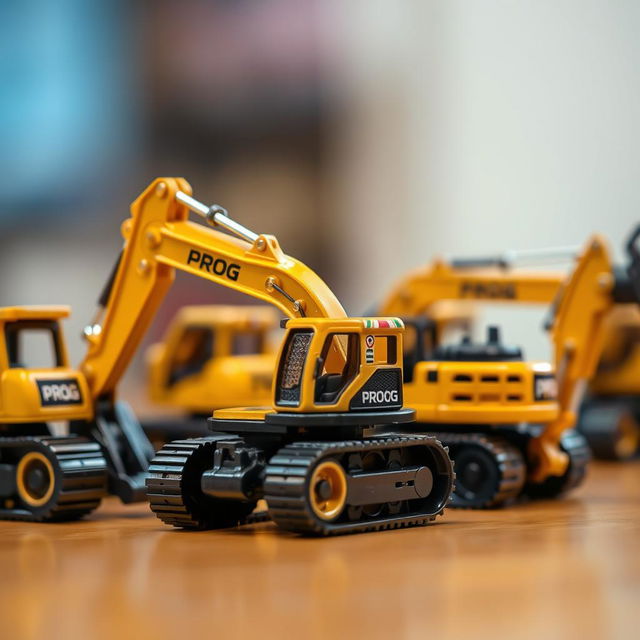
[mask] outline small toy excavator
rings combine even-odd
[[[154,404],[179,410],[179,416],[146,420],[143,427],[153,442],[208,435],[206,419],[213,410],[229,406],[264,405],[271,403],[271,387],[276,364],[277,349],[274,338],[279,331],[279,316],[274,308],[264,305],[195,305],[181,308],[174,317],[161,341],[151,345],[146,352],[148,395]]]
[[[77,519],[93,511],[108,492],[117,496],[125,503],[144,501],[146,495],[145,474],[154,452],[139,423],[127,405],[116,401],[112,390],[96,384],[97,378],[84,362],[78,371],[70,367],[60,321],[71,313],[67,306],[1,307],[0,317],[0,519],[53,521]],[[56,435],[55,425],[67,422],[70,435]],[[100,373],[106,374],[110,369],[107,361]],[[39,347],[39,354],[33,354],[33,346]]]
[[[179,410],[179,415],[167,418],[146,420],[143,424],[145,431],[153,442],[208,435],[207,420],[213,409],[229,406],[266,405],[271,401],[271,389],[276,363],[277,351],[274,339],[279,331],[279,316],[273,307],[263,305],[196,305],[181,308],[171,322],[162,340],[150,346],[146,352],[148,394],[154,404]]]
[[[229,218],[221,207],[208,207],[192,198],[187,181],[169,178],[154,181],[131,206],[131,217],[123,222],[124,248],[101,295],[97,313],[84,332],[89,345],[79,370],[70,369],[59,322],[69,311],[64,307],[17,307],[0,309],[0,518],[49,521],[78,518],[94,510],[108,490],[127,502],[145,497],[144,478],[154,451],[133,414],[115,398],[118,384],[178,269],[270,302],[293,319],[286,323],[285,341],[278,356],[273,408],[228,411],[214,420],[215,435],[169,444],[153,459],[147,483],[148,498],[155,513],[166,522],[187,528],[225,527],[244,521],[260,497],[266,497],[273,520],[284,528],[301,533],[341,533],[425,524],[443,512],[452,492],[454,473],[446,450],[433,436],[396,434],[389,426],[412,421],[415,413],[402,407],[402,323],[394,318],[349,318],[326,284],[306,266],[284,254],[273,236],[256,234]],[[52,353],[50,363],[29,364],[24,342],[34,333],[44,334]],[[190,209],[227,233],[188,221]],[[71,435],[55,437],[51,424],[68,420]],[[365,432],[381,424],[387,428],[373,436]]]
[[[187,415],[197,417],[210,416],[213,408],[251,404],[267,404],[270,400],[277,353],[272,344],[272,336],[279,328],[279,316],[272,307],[262,306],[199,305],[183,307],[175,316],[161,342],[150,345],[146,355],[148,370],[148,389],[151,400],[158,404],[179,408]]]
[[[69,315],[69,307],[35,306],[31,307],[8,307],[0,309],[0,518],[39,521],[76,519],[94,510],[106,493],[110,474],[113,482],[112,491],[120,493],[124,500],[143,499],[144,485],[138,473],[145,470],[154,451],[145,449],[144,433],[138,432],[125,407],[101,403],[98,411],[98,401],[84,374],[70,367],[60,321]],[[50,424],[71,421],[73,436],[55,436]],[[124,428],[118,434],[108,415],[120,419]],[[114,437],[101,443],[94,436],[100,431]],[[34,361],[33,345],[39,347],[41,352]],[[125,446],[129,449],[130,457],[125,457]],[[127,477],[117,476],[118,471]]]
[[[636,301],[631,283],[614,269],[604,240],[595,235],[578,257],[569,279],[560,273],[514,272],[504,269],[504,260],[486,259],[437,263],[409,274],[392,291],[377,312],[401,315],[413,333],[414,352],[405,355],[405,402],[417,411],[417,423],[448,445],[456,466],[457,478],[453,506],[478,508],[500,506],[523,494],[538,497],[554,497],[580,484],[585,473],[590,453],[582,436],[572,430],[586,381],[593,375],[603,347],[607,315],[616,304]],[[554,350],[555,371],[549,363],[525,362],[520,349],[503,346],[497,328],[491,328],[486,344],[474,344],[466,337],[461,344],[425,349],[425,344],[439,344],[440,336],[434,334],[434,325],[426,319],[431,305],[441,300],[548,303],[553,300],[553,315],[549,328]],[[632,256],[631,274],[638,261]]]
[[[454,474],[446,449],[432,436],[398,434],[396,426],[414,420],[414,411],[402,407],[402,322],[395,318],[349,318],[327,285],[305,265],[283,253],[274,236],[256,234],[230,218],[222,207],[205,205],[191,197],[191,188],[184,179],[164,178],[154,181],[131,206],[131,217],[123,223],[124,248],[101,298],[101,307],[86,333],[91,344],[82,369],[98,396],[111,395],[173,279],[176,269],[234,289],[274,305],[291,318],[284,322],[285,336],[278,355],[271,407],[216,410],[208,437],[167,443],[152,460],[146,482],[151,509],[166,523],[192,529],[227,527],[246,521],[260,498],[265,498],[272,518],[281,528],[300,533],[325,534],[353,532],[425,524],[443,512],[452,491]],[[188,221],[190,211],[205,219],[210,227]]]

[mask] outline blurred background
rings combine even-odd
[[[199,200],[219,203],[248,228],[277,235],[284,250],[309,264],[331,285],[352,315],[366,312],[404,271],[440,255],[477,255],[505,250],[580,245],[595,230],[605,234],[621,259],[623,240],[640,216],[640,190],[637,185],[640,152],[640,4],[631,0],[484,1],[258,0],[161,1],[3,0],[0,17],[0,304],[62,303],[74,306],[66,331],[74,363],[84,354],[80,334],[121,245],[119,227],[131,203],[156,175],[186,176]],[[253,302],[221,288],[179,275],[146,341],[157,339],[180,304],[202,302]],[[523,311],[489,310],[488,323],[516,314],[504,338],[527,346],[530,357],[545,357],[546,343],[539,329],[542,310],[530,321]],[[133,393],[141,374],[140,354],[128,376],[123,395]]]

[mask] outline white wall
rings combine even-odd
[[[340,193],[330,233],[344,240],[335,259],[341,291],[353,312],[364,310],[405,269],[423,262],[435,254],[477,254],[499,250],[581,244],[595,229],[605,234],[617,250],[635,222],[640,222],[640,190],[638,183],[640,152],[640,2],[625,1],[501,1],[423,0],[387,2],[362,1],[332,5],[341,27],[332,37],[342,46],[327,75],[335,79],[336,126],[330,151],[333,181]],[[508,332],[515,342],[527,342],[530,327]],[[346,109],[348,117],[341,122],[338,109]]]

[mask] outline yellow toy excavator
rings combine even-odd
[[[85,331],[89,349],[78,370],[70,369],[59,321],[70,312],[64,307],[16,307],[0,309],[0,517],[33,520],[75,519],[95,509],[108,490],[127,502],[144,498],[144,479],[153,450],[132,413],[115,398],[118,383],[174,277],[175,268],[266,300],[291,316],[279,358],[274,409],[226,414],[215,428],[226,433],[172,445],[155,459],[148,485],[152,508],[165,521],[187,527],[221,526],[240,522],[253,508],[258,497],[266,495],[274,519],[283,527],[300,532],[335,533],[426,523],[441,514],[451,494],[454,474],[445,448],[432,437],[388,434],[358,439],[371,426],[411,422],[415,412],[402,408],[401,323],[398,319],[349,318],[324,282],[304,265],[284,254],[273,236],[255,234],[229,218],[221,207],[207,207],[190,197],[189,185],[183,179],[157,179],[131,206],[131,217],[123,223],[124,248],[99,300],[99,311]],[[49,344],[50,361],[32,360],[31,337],[39,336],[38,348]],[[189,209],[233,235],[189,222]],[[71,435],[54,436],[52,424],[67,421]],[[226,429],[240,416],[236,430]]]
[[[97,419],[92,392],[84,375],[70,367],[60,321],[69,315],[68,306],[0,307],[0,518],[26,520],[69,520],[78,518],[96,509],[107,490],[108,470],[105,450],[88,434]],[[73,435],[55,435],[51,424],[72,421],[77,426]],[[115,460],[121,453],[124,445],[118,444],[112,452]]]
[[[213,408],[251,404],[267,404],[271,397],[271,388],[277,353],[272,344],[272,334],[278,330],[279,322],[275,309],[265,306],[198,305],[183,307],[175,316],[161,342],[151,345],[146,354],[148,369],[148,387],[151,400],[158,404],[179,408],[188,416],[209,416]]]
[[[148,394],[154,404],[179,410],[179,415],[149,419],[144,422],[144,429],[154,443],[180,438],[206,435],[208,431],[205,418],[211,415],[212,409],[243,405],[264,405],[270,403],[272,382],[276,364],[277,351],[274,339],[279,329],[279,317],[274,308],[264,305],[199,305],[182,307],[172,320],[162,340],[150,346],[146,353]]]
[[[449,264],[441,261],[412,273],[398,284],[380,307],[380,313],[393,313],[404,318],[428,315],[431,304],[442,299],[502,302],[548,302],[555,299],[553,318],[550,328],[556,373],[549,363],[524,362],[521,351],[501,344],[497,329],[491,327],[487,344],[474,344],[467,338],[458,346],[441,346],[430,352],[407,354],[411,366],[405,369],[405,402],[417,411],[417,421],[424,430],[436,434],[449,447],[456,466],[457,479],[453,505],[471,507],[499,506],[523,493],[533,496],[555,496],[578,485],[584,476],[589,455],[585,440],[571,429],[575,424],[577,404],[581,397],[585,381],[593,374],[603,343],[605,317],[615,303],[629,299],[629,284],[616,279],[605,243],[596,235],[587,244],[568,279],[561,274],[531,272],[515,273],[492,261]],[[418,335],[431,328],[424,320],[412,329]],[[424,342],[418,338],[415,343],[419,349]]]
[[[318,534],[341,533],[424,524],[441,514],[451,494],[454,475],[446,449],[431,436],[394,434],[389,426],[413,421],[414,411],[402,408],[402,323],[396,318],[349,318],[327,285],[305,265],[283,253],[275,237],[255,234],[230,218],[220,206],[208,207],[191,197],[191,189],[184,179],[164,178],[154,181],[131,206],[131,217],[123,223],[124,249],[101,299],[101,306],[87,334],[91,346],[81,368],[98,396],[111,395],[178,269],[271,303],[290,317],[278,358],[271,407],[216,411],[209,437],[168,443],[157,453],[150,466],[147,485],[150,507],[163,522],[186,528],[209,528],[235,525],[248,517],[260,497],[266,498],[271,517],[280,526],[292,531]],[[203,217],[215,229],[188,221],[189,210]],[[374,436],[367,432],[373,427],[385,427]]]

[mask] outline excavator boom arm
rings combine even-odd
[[[381,315],[418,316],[427,312],[430,306],[441,300],[464,300],[480,302],[496,302],[547,303],[556,296],[564,280],[564,274],[557,272],[514,271],[510,269],[492,268],[463,268],[453,266],[439,259],[435,263],[411,272],[396,285],[378,310]]]
[[[102,299],[102,320],[86,331],[89,347],[81,367],[87,377],[93,397],[97,399],[112,394],[136,350],[174,278],[176,268],[273,304],[289,317],[297,316],[346,318],[345,311],[330,289],[317,274],[300,262],[284,254],[274,236],[254,234],[225,216],[219,207],[209,208],[190,197],[191,189],[185,180],[177,178],[160,178],[153,182],[131,206],[131,217],[122,224],[124,247],[112,279]],[[236,237],[188,220],[189,208],[217,226],[222,226],[241,237]]]

